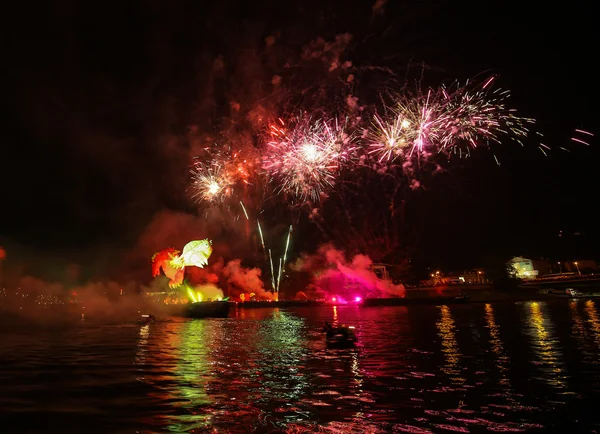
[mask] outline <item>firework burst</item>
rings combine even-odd
[[[210,203],[221,202],[231,195],[233,183],[232,179],[228,177],[226,172],[220,161],[214,160],[207,163],[201,160],[197,159],[191,171],[192,177],[192,197],[198,202],[206,202]]]
[[[353,159],[357,149],[354,143],[354,137],[346,132],[344,126],[336,120],[314,120],[309,117],[301,117],[294,120],[292,126],[288,128],[285,122],[281,119],[270,127],[269,133],[270,137],[263,160],[263,167],[267,172],[271,180],[277,184],[277,191],[287,194],[302,202],[311,201],[319,201],[322,195],[334,186],[336,177],[339,173],[342,167]]]
[[[198,202],[216,203],[225,201],[226,199],[236,195],[242,188],[251,184],[256,172],[254,165],[256,158],[252,152],[244,152],[240,150],[234,150],[227,146],[215,145],[211,148],[204,148],[205,155],[196,157],[194,164],[191,171],[192,177],[192,197]]]
[[[534,123],[533,119],[516,116],[515,111],[506,107],[506,101],[509,97],[509,91],[491,90],[492,77],[479,85],[468,84],[451,88],[429,89],[426,94],[421,93],[416,96],[403,96],[398,98],[386,117],[375,116],[370,133],[369,154],[374,155],[380,163],[389,163],[399,159],[407,159],[414,155],[425,156],[435,153],[443,153],[469,157],[472,150],[481,147],[488,147],[493,143],[500,143],[503,137],[523,144],[523,140],[529,133],[527,126]]]

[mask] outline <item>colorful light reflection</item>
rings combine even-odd
[[[338,295],[331,297],[330,302],[333,304],[339,305],[354,304],[358,304],[362,303],[363,299],[362,297],[357,295],[348,299]]]

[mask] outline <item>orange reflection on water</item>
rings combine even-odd
[[[559,388],[563,388],[566,386],[565,381],[565,375],[563,369],[559,366],[563,364],[560,352],[555,348],[559,345],[553,334],[553,326],[549,317],[544,315],[545,303],[531,302],[529,312],[530,314],[528,320],[533,333],[530,334],[533,339],[533,343],[532,348],[542,363],[547,368],[542,368],[544,372],[543,380],[550,385]]]
[[[492,305],[488,303],[485,306],[485,317],[490,336],[490,343],[492,347],[492,351],[496,356],[496,366],[501,375],[499,382],[501,385],[509,387],[510,383],[508,375],[510,360],[505,351],[501,340],[499,327],[496,322]]]
[[[453,381],[462,383],[466,380],[460,376],[460,370],[458,365],[461,355],[456,339],[455,327],[455,323],[449,307],[445,305],[440,307],[441,313],[440,320],[436,324],[438,330],[438,334],[442,341],[442,351],[444,354],[446,362],[442,369],[443,372],[450,376]]]
[[[598,347],[600,348],[600,321],[596,307],[594,301],[588,299],[585,303],[585,310],[588,316],[588,322],[594,336],[594,339]]]
[[[236,318],[245,319],[246,319],[246,309],[243,309],[245,308],[239,306],[237,303],[235,313]]]
[[[138,368],[139,375],[136,376],[136,380],[141,381],[145,381],[144,372],[144,366],[146,363],[147,350],[149,334],[150,330],[150,325],[146,324],[141,327],[139,333],[140,337],[138,343],[136,351],[135,364],[140,366],[139,370]]]
[[[573,336],[577,338],[580,343],[580,348],[585,348],[585,343],[587,335],[587,331],[583,320],[577,309],[579,303],[575,300],[569,301],[569,306],[573,320]]]

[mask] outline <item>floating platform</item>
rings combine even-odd
[[[208,302],[200,302],[190,303],[185,307],[184,315],[189,318],[224,318],[228,317],[231,303],[224,301],[212,301]]]
[[[325,305],[326,303],[322,301],[308,300],[282,300],[280,301],[252,301],[240,302],[236,303],[237,307],[242,308],[264,308],[287,307],[313,307]]]
[[[460,303],[464,303],[468,301],[470,297],[460,296],[437,296],[435,297],[409,298],[398,297],[384,298],[368,298],[363,301],[362,306],[368,307],[381,306],[401,306],[425,304],[439,304]]]

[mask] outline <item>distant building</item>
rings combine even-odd
[[[534,268],[533,261],[529,259],[521,257],[515,257],[508,262],[512,266],[513,274],[518,278],[526,280],[536,279],[539,271]]]
[[[537,260],[532,260],[533,265],[534,269],[538,271],[538,276],[536,277],[540,277],[545,275],[550,274],[553,272],[552,267],[550,263],[547,259],[543,258],[541,258]]]
[[[470,270],[466,271],[459,276],[459,279],[463,282],[467,284],[481,284],[486,283],[485,271],[481,269],[476,269],[474,270]]]
[[[595,260],[579,260],[577,261],[571,261],[563,262],[564,269],[563,271],[571,272],[579,274],[587,274],[595,272],[598,270],[598,266]]]

